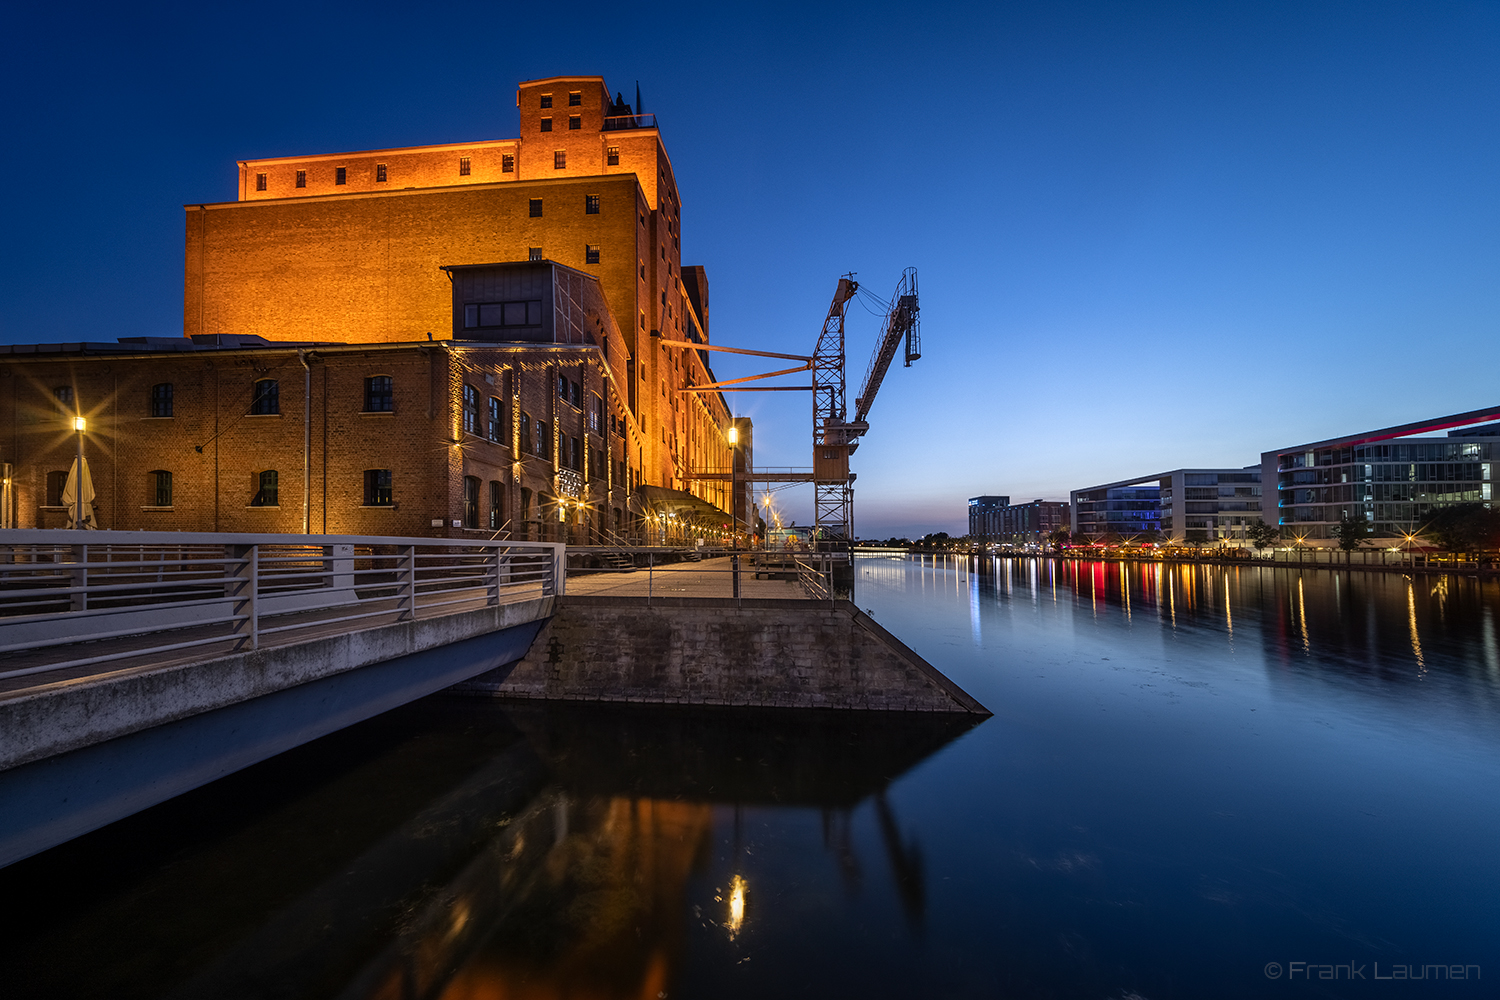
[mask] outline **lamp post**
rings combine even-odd
[[[75,529],[80,530],[84,529],[84,489],[83,441],[87,423],[86,419],[81,414],[74,417],[73,425],[77,435],[77,448],[75,486]]]
[[[737,426],[731,425],[726,432],[726,438],[731,450],[731,512],[735,547],[738,548],[737,485],[737,453],[738,431]]]

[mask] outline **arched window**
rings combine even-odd
[[[474,387],[464,384],[462,392],[462,419],[464,432],[478,434],[479,432],[478,394]]]
[[[279,381],[274,379],[265,379],[256,381],[250,411],[251,415],[274,415],[280,413],[279,404]]]
[[[465,528],[479,528],[479,519],[480,481],[477,477],[465,476],[463,483],[463,523]]]
[[[490,497],[489,528],[496,531],[503,527],[505,521],[504,512],[505,507],[504,500],[504,485],[498,481],[490,481],[489,486]]]
[[[250,505],[254,507],[274,507],[279,506],[279,495],[278,472],[274,470],[264,470],[255,475],[254,484],[256,491]]]

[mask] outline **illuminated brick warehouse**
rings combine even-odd
[[[680,197],[654,117],[611,97],[600,77],[558,77],[519,85],[520,138],[470,143],[240,162],[239,201],[187,206],[183,338],[140,338],[124,343],[0,348],[0,415],[8,473],[4,525],[60,527],[70,518],[59,496],[76,448],[73,417],[82,417],[100,527],[240,531],[311,531],[412,534],[506,531],[518,538],[597,542],[620,538],[669,540],[663,524],[691,522],[698,537],[752,513],[748,493],[693,474],[749,467],[747,426],[734,446],[726,434],[734,419],[718,391],[681,391],[715,382],[704,352],[669,346],[662,341],[709,342],[709,295],[704,269],[680,266]]]

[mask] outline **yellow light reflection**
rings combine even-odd
[[[1407,582],[1408,600],[1408,621],[1411,638],[1411,644],[1420,670],[1425,671],[1425,660],[1419,638],[1415,606],[1414,587],[1409,578]]]
[[[745,913],[746,893],[746,882],[740,875],[734,875],[730,882],[730,890],[728,904],[728,918],[725,925],[732,939],[738,934],[743,925]]]

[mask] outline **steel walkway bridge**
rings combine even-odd
[[[523,658],[565,584],[564,547],[558,544],[409,538],[149,532],[9,530],[0,533],[0,866],[4,866],[321,736]]]

